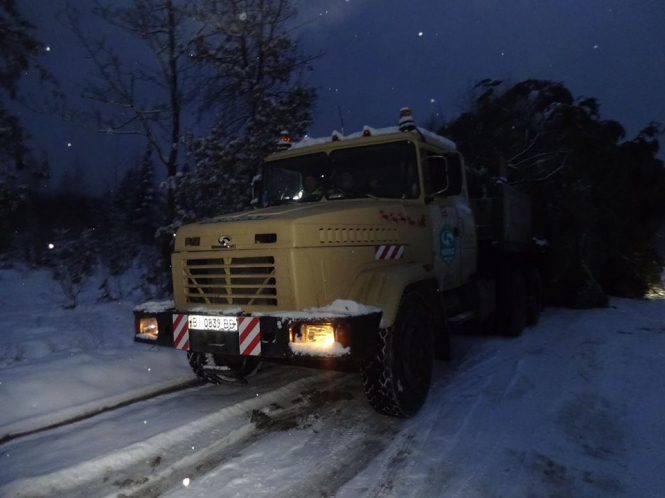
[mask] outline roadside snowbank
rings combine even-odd
[[[192,379],[185,355],[180,352],[133,343],[133,302],[96,303],[91,291],[80,295],[81,304],[71,311],[60,307],[64,300],[61,289],[47,271],[17,267],[0,273],[0,407],[0,437],[49,425],[154,391],[164,389]],[[98,283],[93,278],[88,289],[95,289]]]

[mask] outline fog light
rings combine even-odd
[[[292,335],[292,342],[297,343],[304,343],[317,344],[327,346],[334,344],[335,340],[334,329],[332,325],[328,324],[303,324],[300,329],[300,333]]]
[[[156,318],[141,318],[139,324],[139,332],[138,334],[140,338],[156,340],[158,336],[158,323]]]

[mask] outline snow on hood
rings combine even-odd
[[[345,300],[339,299],[326,306],[315,308],[311,308],[300,311],[251,312],[251,316],[262,317],[260,316],[281,318],[300,319],[310,319],[337,318],[361,316],[381,312],[380,308],[364,305],[351,300]],[[223,316],[227,315],[236,316],[242,313],[242,308],[237,306],[220,309],[213,309],[201,306],[188,309],[187,313],[191,314],[198,313],[203,313],[208,315]],[[144,303],[147,304],[162,304],[160,303]],[[137,308],[136,311],[144,311]]]
[[[232,307],[221,309],[209,309],[204,306],[200,306],[189,309],[188,313],[203,313],[211,315],[218,315],[222,316],[229,315],[239,315],[243,310],[239,307]]]

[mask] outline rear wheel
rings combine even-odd
[[[496,330],[502,335],[508,337],[515,337],[520,336],[525,326],[526,318],[526,293],[524,273],[520,268],[512,266],[505,266],[501,270],[497,278],[496,295]]]
[[[252,356],[237,356],[215,355],[208,353],[189,351],[187,354],[188,361],[192,369],[198,378],[206,382],[216,384],[246,384],[245,378],[252,375],[257,372],[261,364],[257,358]]]
[[[478,276],[474,276],[462,290],[462,300],[464,309],[468,310],[473,313],[472,318],[466,323],[466,330],[471,333],[478,334],[492,333],[494,329],[495,319],[495,287],[491,279]]]
[[[434,336],[432,315],[418,294],[408,294],[401,302],[397,317],[392,327],[380,330],[379,342],[372,356],[361,365],[361,375],[364,389],[370,405],[377,411],[384,414],[401,417],[413,416],[423,404],[428,394],[432,373],[434,357]]]

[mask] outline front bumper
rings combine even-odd
[[[224,355],[252,355],[268,359],[284,360],[301,358],[332,357],[350,358],[362,360],[369,356],[378,342],[379,325],[382,313],[378,312],[364,315],[307,318],[279,316],[261,316],[257,317],[247,314],[236,315],[241,323],[245,322],[254,328],[258,324],[259,348],[246,348],[242,331],[229,332],[194,330],[187,327],[188,314],[172,310],[156,313],[152,312],[134,311],[135,319],[135,341],[155,345],[200,352]],[[319,347],[314,351],[305,350],[290,342],[293,332],[303,325],[323,324],[330,325],[336,330],[341,330],[346,333],[336,335],[336,342],[328,349]],[[142,318],[156,318],[159,331],[154,339],[139,333],[139,323]],[[207,315],[197,311],[195,315]],[[219,316],[211,313],[207,316],[214,317]]]

